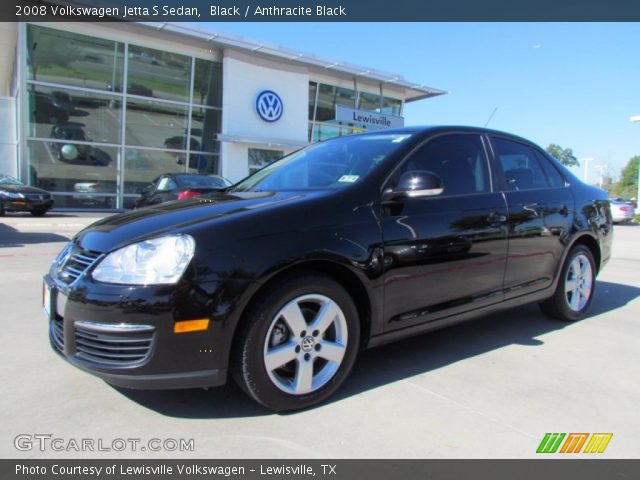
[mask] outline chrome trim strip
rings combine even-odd
[[[111,333],[122,333],[151,332],[155,331],[155,327],[151,325],[137,324],[128,324],[124,323],[116,324],[109,324],[84,321],[74,321],[74,327],[94,332]]]

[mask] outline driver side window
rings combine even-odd
[[[407,158],[404,163],[394,175],[389,187],[394,188],[403,173],[419,170],[432,172],[439,176],[445,186],[442,195],[450,196],[482,193],[491,191],[488,167],[483,145],[479,135],[471,134],[450,134],[441,136],[429,141],[420,147]]]

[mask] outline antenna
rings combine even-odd
[[[489,124],[496,112],[498,108],[497,106],[496,106],[490,115],[487,121],[484,126],[485,128]]]

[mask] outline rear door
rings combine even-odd
[[[491,142],[496,161],[495,167],[499,177],[498,181],[505,196],[509,212],[508,217],[509,242],[507,264],[505,276],[505,298],[511,298],[548,287],[557,272],[574,217],[574,201],[570,188],[561,174],[547,157],[537,147],[514,139],[493,135]]]

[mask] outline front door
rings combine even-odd
[[[480,134],[444,134],[428,141],[412,153],[392,176],[385,189],[393,188],[402,173],[414,170],[425,170],[435,173],[443,180],[444,192],[437,197],[405,198],[383,204],[382,215],[384,258],[385,310],[386,330],[398,329],[437,319],[501,301],[507,251],[506,204],[502,192],[494,193],[484,142]]]

